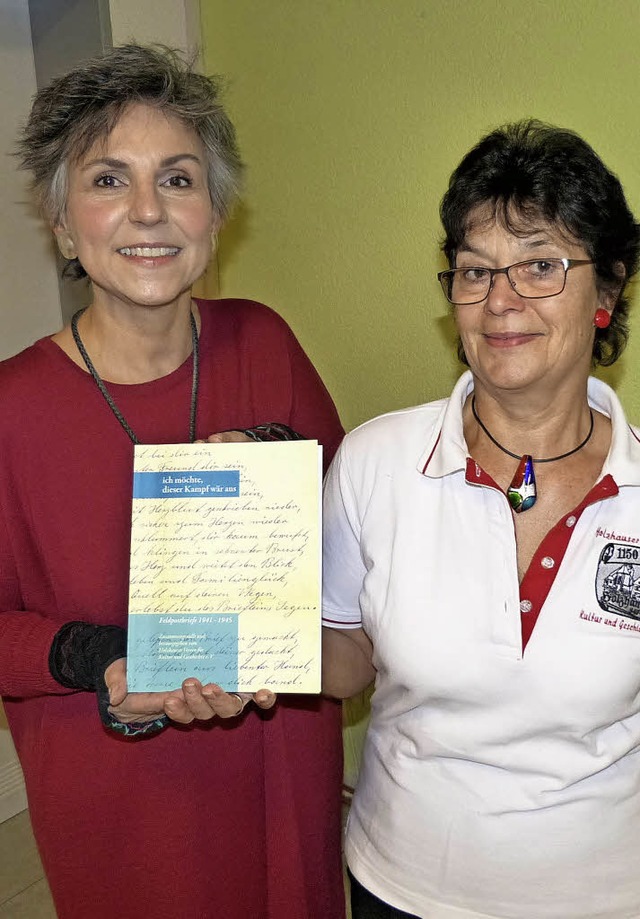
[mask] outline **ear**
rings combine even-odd
[[[61,224],[59,224],[53,227],[53,230],[59,250],[64,258],[68,260],[71,260],[77,257],[76,247],[70,232]]]
[[[620,261],[615,263],[614,270],[617,280],[612,282],[606,286],[603,286],[598,292],[599,307],[606,310],[611,316],[620,297],[626,278],[626,270],[624,264]]]

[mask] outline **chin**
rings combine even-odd
[[[498,368],[476,367],[469,365],[474,377],[486,388],[508,391],[516,391],[535,386],[546,380],[549,376],[548,371],[538,371],[516,366]]]
[[[158,308],[170,305],[179,300],[190,288],[186,291],[181,288],[169,291],[165,290],[142,291],[132,292],[130,296],[125,294],[125,299],[133,305],[150,308]]]

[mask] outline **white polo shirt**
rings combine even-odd
[[[324,625],[341,628],[363,626],[373,643],[377,677],[360,778],[348,822],[346,849],[351,871],[374,894],[402,910],[431,919],[637,919],[640,914],[640,756],[640,444],[611,388],[592,378],[589,382],[589,404],[612,419],[612,444],[598,483],[584,502],[554,526],[537,551],[522,584],[518,584],[514,527],[508,499],[470,458],[463,435],[462,407],[473,385],[467,371],[448,399],[373,419],[347,436],[330,470],[325,487]],[[523,631],[532,633],[523,653]]]

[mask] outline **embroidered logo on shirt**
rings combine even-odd
[[[606,544],[600,554],[596,575],[595,584],[597,601],[602,609],[608,612],[616,613],[640,621],[640,548],[623,543],[611,542]]]

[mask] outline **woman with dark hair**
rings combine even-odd
[[[172,51],[127,45],[80,66],[38,93],[21,142],[23,165],[32,171],[34,190],[72,274],[90,278],[92,301],[63,329],[0,365],[0,690],[25,777],[33,827],[60,919],[134,919],[201,919],[344,919],[340,852],[341,718],[337,703],[299,695],[276,699],[266,688],[252,697],[189,679],[168,693],[127,693],[125,662],[133,444],[245,438],[231,429],[248,430],[254,439],[317,437],[331,457],[343,432],[325,387],[286,324],[266,306],[245,300],[195,301],[190,289],[206,268],[216,236],[235,196],[241,168],[233,127],[220,104],[216,81],[195,73]]]
[[[616,360],[628,334],[625,288],[637,269],[640,235],[619,183],[585,141],[571,132],[529,120],[491,132],[465,157],[452,176],[441,210],[449,268],[438,275],[445,295],[452,305],[463,357],[469,367],[447,399],[372,420],[347,436],[328,474],[325,492],[324,685],[329,694],[346,699],[376,681],[362,770],[348,822],[346,854],[351,872],[353,919],[410,915],[435,919],[623,919],[640,916],[640,885],[627,859],[640,845],[640,432],[629,427],[613,390],[589,375],[592,365]]]

